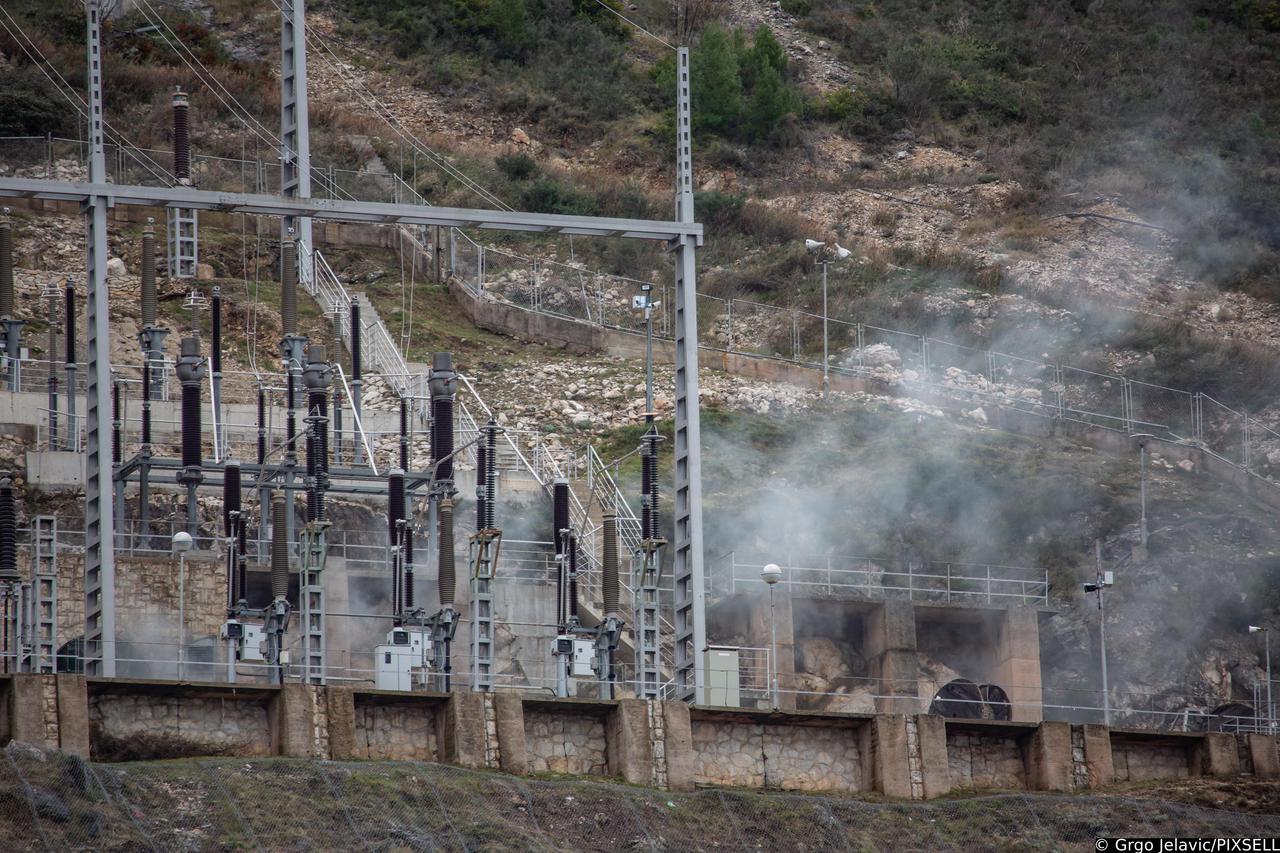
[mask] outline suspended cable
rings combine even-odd
[[[59,94],[72,105],[79,115],[88,121],[88,105],[78,93],[43,55],[38,47],[21,26],[4,8],[0,6],[0,11],[11,22],[17,33],[1,20],[0,24],[34,65],[38,68]],[[103,123],[104,129],[117,140],[116,144],[153,175],[166,184],[171,183],[171,178],[163,168],[140,148],[135,145],[104,118]]]
[[[596,3],[636,29],[671,50],[675,50],[675,47],[641,25],[635,21],[627,17],[617,10],[610,6],[602,0],[595,0]]]

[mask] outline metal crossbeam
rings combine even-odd
[[[285,198],[269,195],[218,192],[182,187],[156,187],[112,184],[101,181],[92,183],[10,178],[0,178],[0,197],[82,201],[95,197],[107,197],[113,205],[187,208],[256,215],[308,217],[324,221],[442,226],[537,233],[556,233],[668,241],[686,237],[701,245],[704,227],[696,223],[498,211],[317,198]]]

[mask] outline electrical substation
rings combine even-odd
[[[43,438],[27,455],[27,490],[84,488],[83,516],[23,515],[10,478],[0,479],[0,644],[14,728],[23,724],[21,677],[78,678],[78,688],[46,687],[60,709],[63,689],[88,691],[89,727],[130,726],[137,709],[152,701],[215,717],[218,749],[317,756],[426,758],[513,770],[622,774],[630,781],[676,787],[698,782],[869,790],[922,799],[947,790],[947,750],[964,757],[968,783],[1070,789],[1123,760],[1131,778],[1226,760],[1166,733],[1151,749],[1138,734],[1113,742],[1082,719],[1043,723],[1040,620],[1054,613],[1044,573],[927,565],[833,567],[799,560],[780,568],[737,561],[704,567],[695,259],[704,231],[694,220],[688,49],[677,50],[675,219],[662,222],[313,197],[308,120],[305,4],[282,0],[279,195],[202,188],[193,160],[189,93],[172,95],[172,171],[137,183],[108,179],[100,0],[87,2],[89,167],[88,181],[0,177],[0,198],[37,216],[45,206],[78,205],[85,224],[86,278],[47,290],[48,359],[23,356],[27,333],[14,311],[13,239],[21,218],[0,220],[0,298],[7,406],[32,412]],[[569,464],[524,441],[450,351],[436,351],[425,365],[408,361],[367,299],[348,294],[318,245],[341,228],[392,229],[409,236],[414,260],[453,268],[462,234],[501,231],[658,241],[670,250],[675,383],[672,493],[663,495],[653,353],[654,283],[645,283],[633,306],[647,324],[646,378],[636,495],[592,449]],[[274,362],[247,374],[223,369],[227,296],[199,278],[202,231],[233,216],[268,223],[278,236],[281,333]],[[106,256],[110,229],[141,225],[141,322],[136,341],[113,340]],[[737,768],[752,738],[781,745],[768,768]],[[164,326],[157,293],[181,289],[184,327]],[[307,299],[317,303],[326,335],[307,337],[299,318]]]

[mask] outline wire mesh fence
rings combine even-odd
[[[1255,837],[1280,834],[1280,815],[1229,811],[1142,796],[1060,796],[1023,793],[967,797],[927,803],[869,802],[845,797],[713,789],[674,793],[583,779],[527,779],[422,762],[337,762],[278,759],[189,759],[156,763],[100,764],[13,744],[0,761],[0,831],[7,850],[394,850],[497,851],[626,850],[666,851],[845,850],[1094,850],[1097,838],[1122,836]]]

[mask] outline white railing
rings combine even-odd
[[[916,561],[841,555],[830,555],[783,560],[779,564],[783,574],[779,583],[789,594],[807,597],[829,597],[852,596],[878,598],[905,597],[911,600],[952,603],[963,602],[1011,605],[1047,606],[1049,593],[1048,571],[1040,568],[957,562]],[[740,560],[735,551],[725,555],[725,571],[709,573],[707,583],[709,595],[718,598],[740,593],[761,594],[768,588],[760,574],[764,562]]]

